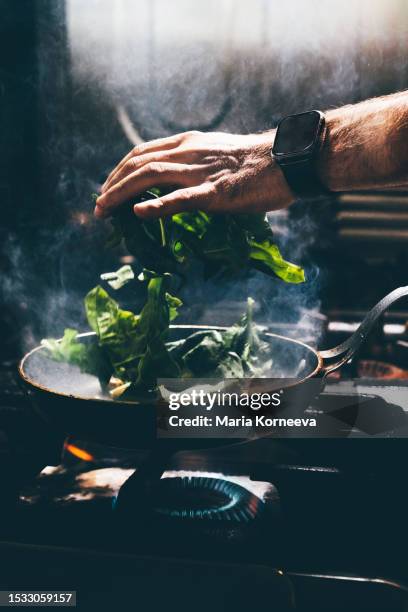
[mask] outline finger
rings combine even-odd
[[[143,218],[155,218],[168,216],[191,209],[200,209],[205,210],[210,202],[216,198],[212,184],[204,184],[196,187],[186,188],[177,190],[167,195],[140,203],[136,204],[134,207],[135,214]]]
[[[127,161],[133,157],[156,151],[172,149],[178,146],[182,142],[185,137],[184,133],[178,134],[163,138],[152,140],[135,146],[112,170],[109,174],[102,188],[102,190],[113,176]]]
[[[199,178],[196,167],[191,167],[184,164],[166,163],[159,163],[156,162],[147,164],[114,185],[96,200],[96,208],[95,212],[96,216],[108,216],[115,207],[125,202],[140,193],[158,185],[166,185],[189,186],[193,185]]]
[[[113,185],[122,180],[142,167],[147,164],[156,162],[160,163],[165,162],[179,162],[188,161],[184,152],[183,149],[177,148],[176,149],[149,153],[129,158],[113,176],[108,180],[105,183],[101,190],[102,194],[109,190]]]

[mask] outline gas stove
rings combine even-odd
[[[0,588],[76,589],[89,609],[112,609],[114,596],[127,609],[124,601],[150,599],[153,606],[163,605],[178,610],[193,606],[197,609],[243,609],[256,596],[263,606],[272,600],[278,602],[277,609],[351,610],[357,601],[360,610],[400,610],[405,605],[407,576],[402,561],[408,542],[404,527],[408,509],[403,487],[405,480],[405,432],[408,407],[408,380],[397,380],[333,378],[307,412],[319,413],[338,404],[347,439],[263,439],[226,445],[208,450],[181,451],[172,456],[111,448],[57,434],[37,417],[18,385],[14,369],[7,367],[1,371],[0,423],[1,435],[1,467],[3,483],[0,554],[8,564]],[[375,431],[362,431],[356,422],[356,406],[377,415]],[[183,573],[182,593],[174,587]]]

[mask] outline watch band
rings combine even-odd
[[[279,122],[275,137],[275,141],[271,151],[272,157],[280,167],[290,188],[295,196],[301,198],[310,198],[329,194],[330,190],[324,186],[317,172],[317,157],[323,146],[327,132],[324,114],[320,111],[312,110],[301,113],[286,116]]]
[[[300,198],[311,198],[329,194],[330,192],[319,179],[316,169],[316,162],[315,157],[311,159],[306,159],[293,161],[289,163],[281,163],[279,164],[287,182],[293,193]]]

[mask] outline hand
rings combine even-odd
[[[168,186],[176,189],[170,193],[134,206],[134,213],[143,218],[154,218],[194,209],[199,209],[214,212],[264,212],[287,207],[294,199],[279,167],[272,159],[270,154],[275,132],[252,135],[233,135],[225,133],[204,133],[193,131],[147,142],[133,148],[111,172],[101,190],[101,194],[96,202],[95,215],[102,218],[112,215],[116,207],[152,187]]]

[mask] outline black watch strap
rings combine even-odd
[[[278,124],[271,153],[272,157],[280,167],[295,197],[308,198],[329,194],[330,192],[321,182],[317,169],[317,158],[323,146],[326,135],[325,115],[319,110],[311,110],[305,112],[286,116]]]
[[[311,198],[329,194],[330,192],[323,184],[320,180],[317,173],[315,159],[311,159],[294,161],[286,164],[282,163],[279,164],[287,182],[293,193],[296,197],[303,198]]]

